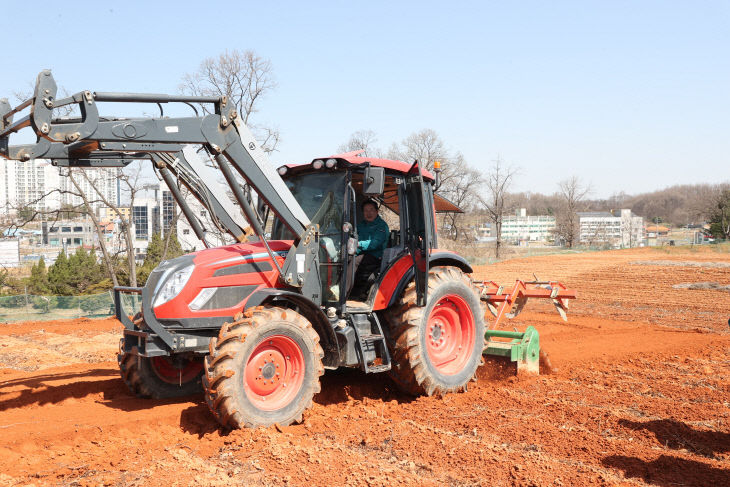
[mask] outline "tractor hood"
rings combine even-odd
[[[218,267],[227,267],[228,262],[251,260],[257,261],[262,260],[271,261],[269,256],[262,242],[255,242],[253,243],[241,243],[220,247],[206,249],[190,254],[196,266],[204,266],[215,265]],[[290,241],[273,240],[268,242],[273,253],[285,257],[294,242]]]
[[[279,287],[278,273],[261,241],[253,243],[243,243],[207,249],[162,262],[150,275],[145,287],[148,289],[154,314],[158,320],[173,320],[185,327],[185,323],[204,317],[232,317],[242,310],[246,300],[255,291],[262,288]],[[273,240],[268,244],[281,265],[293,243],[292,241]]]

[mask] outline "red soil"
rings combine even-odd
[[[528,258],[477,268],[474,277],[508,284],[516,278],[558,278],[580,293],[565,324],[547,303],[529,303],[525,312],[506,325],[520,329],[535,324],[557,373],[535,377],[516,377],[508,364],[490,360],[479,370],[479,379],[466,393],[413,399],[398,393],[383,376],[366,376],[352,369],[326,373],[322,381],[322,392],[300,426],[222,432],[200,397],[160,401],[139,400],[129,395],[119,377],[115,357],[120,325],[113,320],[84,320],[0,325],[0,485],[596,485],[730,485],[730,292],[673,288],[672,284],[692,282],[730,283],[730,268],[642,265],[631,262],[655,260],[730,262],[728,254],[705,251],[638,250]]]

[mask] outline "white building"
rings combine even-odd
[[[154,233],[160,232],[160,208],[156,197],[136,197],[131,208],[131,214],[132,234],[134,241],[135,254],[136,258],[140,260],[144,258],[149,241]]]
[[[553,238],[553,233],[556,227],[556,220],[554,216],[544,215],[528,216],[525,208],[520,208],[515,215],[508,215],[503,217],[501,232],[502,241],[511,242],[517,244],[521,242],[545,242]]]
[[[19,267],[20,263],[20,253],[19,240],[18,238],[10,239],[9,238],[0,240],[0,268]]]
[[[204,249],[205,245],[199,240],[190,224],[176,203],[165,183],[161,181],[158,194],[158,204],[161,209],[160,214],[160,227],[164,238],[174,219],[174,213],[179,212],[176,224],[177,237],[184,251],[196,251]],[[208,231],[206,238],[211,246],[218,246],[233,243],[232,239],[227,234],[219,232],[207,211],[200,202],[187,191],[183,190],[186,202],[194,214],[200,218],[204,227]],[[247,226],[241,214],[232,214],[233,219],[243,226]],[[237,207],[232,206],[230,211],[237,212]]]
[[[91,206],[97,215],[104,215],[106,206],[101,199],[105,200],[114,205],[119,205],[119,176],[121,172],[121,168],[91,168],[87,169],[83,169],[86,178],[74,171],[74,178],[84,194],[89,198]],[[79,206],[83,204],[83,199],[75,194],[65,193],[61,195],[61,205]],[[78,190],[67,176],[61,175],[59,179],[59,188],[63,191],[69,191],[78,194]],[[102,197],[99,197],[96,190],[98,190]],[[67,170],[64,168],[62,174]]]
[[[182,249],[186,251],[196,251],[206,248],[195,234],[187,220],[176,203],[171,193],[164,182],[160,182],[158,194],[158,205],[161,209],[160,214],[160,220],[161,236],[165,237],[174,223],[177,237]],[[196,215],[203,217],[207,216],[205,209],[202,206],[194,197],[188,195],[186,201]],[[177,219],[175,222],[175,216],[177,212]]]
[[[579,212],[580,235],[579,242],[590,245],[603,244],[608,244],[616,248],[623,248],[636,247],[642,245],[644,240],[644,229],[643,218],[632,214],[631,209],[621,209],[620,211],[600,212]]]
[[[67,252],[81,246],[93,246],[97,244],[98,238],[96,228],[88,217],[86,219],[66,220],[61,220],[42,223],[43,244],[53,247],[63,247]]]
[[[20,208],[29,207],[39,211],[51,211],[60,208],[61,200],[59,193],[51,191],[58,188],[60,179],[58,167],[52,166],[49,161],[40,159],[34,159],[26,161],[3,160],[0,164],[0,215],[7,216],[14,216]]]
[[[182,213],[164,182],[160,182],[156,188],[142,196],[137,196],[131,206],[129,217],[132,228],[136,258],[140,260],[144,259],[149,241],[154,233],[159,233],[163,239],[175,222],[176,234],[183,250],[187,252],[204,249],[205,245],[199,240],[186,218]],[[233,243],[232,239],[226,234],[220,235],[207,210],[191,195],[187,191],[183,191],[186,196],[186,202],[191,209],[202,221],[204,228],[208,230],[206,237],[210,245],[216,246]],[[120,232],[120,219],[114,214],[108,214],[108,218],[115,223],[117,228],[116,232]],[[244,221],[242,216],[234,214],[234,218],[240,225]],[[174,216],[178,213],[176,223]]]
[[[26,161],[3,160],[0,164],[0,216],[14,216],[19,208],[30,207],[39,211],[51,211],[59,209],[63,205],[79,206],[84,202],[81,197],[66,193],[64,191],[78,192],[68,177],[61,174],[64,169],[53,166],[48,160],[35,159]],[[95,168],[85,169],[86,173],[106,199],[113,204],[118,204],[118,180],[119,168]],[[98,212],[104,205],[89,182],[79,175],[76,179],[85,194],[92,200],[91,206]]]
[[[205,245],[199,240],[188,221],[183,214],[180,214],[177,224],[177,237],[183,249],[187,251],[196,251],[204,249]],[[187,203],[195,214],[200,216],[205,223],[207,228],[216,228],[208,226],[209,218],[205,209],[196,199],[191,197],[186,200]]]

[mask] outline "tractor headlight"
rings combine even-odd
[[[325,166],[329,169],[333,168],[336,164],[337,163],[336,159],[330,158],[331,159],[327,159],[325,163]]]
[[[169,301],[178,295],[189,279],[194,269],[195,265],[189,265],[171,274],[169,278],[165,282],[159,291],[153,304],[154,308]]]
[[[322,168],[324,163],[323,162],[322,160],[316,160],[314,161],[313,161],[312,165],[314,169],[320,169]]]

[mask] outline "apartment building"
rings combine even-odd
[[[643,218],[632,213],[630,209],[623,209],[600,212],[578,212],[579,220],[579,241],[584,244],[591,245],[599,245],[606,244],[616,248],[624,248],[635,247],[643,245],[645,239]]]
[[[121,168],[94,168],[84,170],[84,176],[79,174],[74,179],[81,189],[91,202],[90,205],[97,215],[104,212],[108,209],[104,201],[116,206],[120,205],[120,199],[119,176],[121,172]],[[80,196],[76,196],[79,192],[69,177],[62,174],[59,181],[59,187],[62,192],[60,201],[62,205],[71,206],[79,206],[83,204],[83,200]]]
[[[553,234],[556,227],[556,220],[554,216],[546,215],[527,215],[527,209],[521,208],[513,215],[507,215],[503,217],[501,232],[501,237],[504,242],[517,245],[527,242],[546,242],[554,239]]]
[[[64,176],[61,169],[51,164],[47,159],[32,159],[27,161],[4,160],[0,167],[0,216],[15,216],[20,208],[28,207],[40,212],[57,210],[65,205],[78,206],[83,203],[83,198],[72,193],[79,193],[68,177]],[[119,198],[119,168],[97,168],[84,170],[88,178],[79,176],[75,179],[85,194],[89,196],[92,208],[98,213],[104,205],[93,186],[99,190],[105,200],[113,204],[118,204]]]
[[[25,207],[31,208],[37,211],[51,211],[60,208],[61,202],[60,194],[52,191],[59,187],[60,181],[59,170],[48,161],[40,159],[33,159],[26,161],[3,160],[0,166],[0,215],[7,217],[16,215],[18,210]]]

